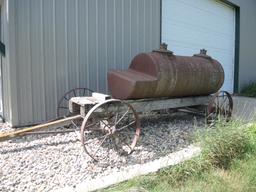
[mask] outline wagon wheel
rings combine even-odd
[[[213,124],[218,120],[223,120],[227,122],[231,119],[231,117],[233,109],[233,101],[231,96],[228,92],[224,91],[219,91],[221,92],[218,92],[213,96],[208,105],[206,111],[206,122],[209,124]]]
[[[69,101],[72,97],[76,97],[91,96],[92,90],[87,88],[74,88],[65,93],[58,102],[57,110],[57,114],[58,118],[67,117],[71,116],[72,115],[69,110]],[[81,124],[81,120],[76,120],[71,123],[76,127],[79,127]]]
[[[88,112],[83,121],[81,128],[81,139],[82,145],[85,151],[92,159],[96,161],[107,162],[111,161],[110,152],[114,153],[125,154],[129,154],[133,151],[139,137],[140,131],[140,122],[138,116],[136,112],[131,105],[119,100],[111,99],[96,105]]]
[[[71,115],[69,111],[69,109],[68,105],[69,101],[72,97],[76,97],[91,96],[92,90],[87,88],[74,88],[65,93],[61,98],[58,103],[57,112],[58,117],[67,117]]]

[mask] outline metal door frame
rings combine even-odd
[[[3,122],[4,120],[4,116],[3,99],[4,101],[3,95],[4,97],[3,90],[3,66],[2,68],[3,60],[2,58],[5,54],[5,50],[4,51],[4,55],[1,54],[2,52],[0,54],[0,120],[1,118]],[[3,38],[4,33],[3,20],[4,16],[3,18],[4,10],[3,11],[4,6],[4,1],[2,0],[0,0],[0,38],[1,46],[0,44],[1,49],[3,48],[5,49],[5,47],[1,47],[5,45],[1,43],[3,42],[2,41],[4,37]]]

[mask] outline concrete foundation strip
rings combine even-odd
[[[73,187],[67,187],[53,191],[56,192],[87,192],[108,187],[114,184],[116,184],[133,178],[139,176],[144,175],[158,171],[158,170],[172,165],[176,165],[180,163],[190,159],[200,154],[201,150],[198,146],[192,145],[188,146],[188,147],[176,152],[170,154],[166,156],[148,163],[142,164],[138,164],[131,167],[128,167],[118,171],[119,172],[114,172],[110,175],[92,179],[85,180],[84,182],[77,185]]]

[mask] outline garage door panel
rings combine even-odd
[[[178,18],[178,15],[185,14],[190,14],[191,12],[195,12],[200,14],[203,13],[203,15],[211,15],[216,16],[223,19],[230,19],[233,15],[233,10],[234,8],[220,1],[210,0],[171,0],[172,2],[172,4],[167,5],[166,3],[164,8],[163,6],[163,9],[173,10],[176,15],[175,14],[174,18]],[[183,11],[176,9],[177,7],[182,8],[184,8],[181,10],[185,10],[187,11]],[[188,8],[190,12],[188,12]]]
[[[168,25],[164,26],[163,31],[170,29],[170,30],[175,27],[180,27],[181,29],[185,27],[186,28],[188,28],[192,30],[197,30],[203,32],[210,32],[212,33],[221,35],[227,38],[233,38],[232,36],[230,37],[230,34],[233,34],[234,30],[235,29],[226,24],[229,23],[234,23],[234,18],[230,21],[222,21],[220,18],[218,22],[211,23],[211,19],[210,18],[198,19],[196,18],[204,17],[200,15],[198,16],[194,16],[194,19],[190,17],[192,16],[187,16],[185,17],[190,19],[183,20],[178,18],[179,19],[174,19],[173,17],[171,21],[166,18],[162,20]],[[171,26],[172,27],[167,27],[167,26]],[[171,16],[172,18],[172,13]],[[181,15],[180,18],[182,17]]]
[[[198,21],[194,21],[194,23],[191,22],[193,21],[183,21],[180,19],[172,19],[171,21],[167,19],[163,21],[166,23],[166,24],[163,29],[166,30],[171,30],[172,28],[179,27],[185,29],[197,30],[200,32],[208,32],[220,35],[227,38],[233,38],[232,36],[230,37],[231,33],[233,33],[234,28],[229,27],[231,26],[225,25],[228,23],[226,22],[221,22],[221,20],[218,24],[212,25],[208,20],[204,22],[199,23]],[[234,18],[232,21],[233,22],[234,22]],[[170,26],[172,27],[167,27]],[[229,22],[231,23],[231,21]]]
[[[216,35],[209,32],[210,33],[204,32],[200,32],[192,30],[188,30],[184,29],[180,30],[175,30],[175,27],[173,27],[173,33],[170,29],[170,32],[167,31],[168,36],[166,39],[166,40],[174,42],[179,42],[201,47],[202,48],[206,46],[214,49],[226,51],[230,52],[230,45],[232,45],[234,46],[233,40],[229,38],[225,38],[224,36],[220,35]],[[180,36],[184,37],[181,39],[183,40],[180,40],[175,37]],[[220,43],[221,41],[221,47],[220,45],[219,41]],[[214,36],[214,38],[211,37]]]
[[[221,62],[224,68],[226,78],[223,87],[228,91],[233,92],[234,66],[235,31],[235,9],[219,1],[211,0],[163,0],[162,7],[162,41],[168,44],[170,50],[174,51],[175,54],[182,55],[192,55],[199,52],[200,49],[204,48],[208,50],[208,54]]]

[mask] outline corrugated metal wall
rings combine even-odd
[[[18,125],[40,122],[55,117],[56,113],[57,100],[69,89],[77,87],[88,87],[97,91],[107,93],[106,75],[108,70],[116,68],[121,69],[127,68],[131,60],[138,52],[149,51],[158,47],[160,42],[160,0],[15,0],[15,39],[16,46],[15,51],[17,78]]]

